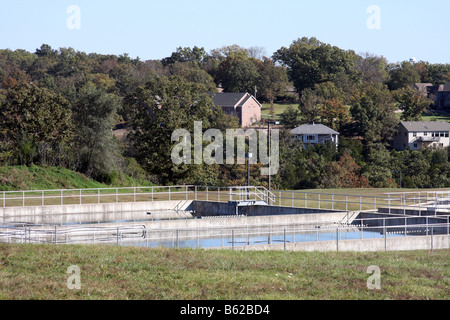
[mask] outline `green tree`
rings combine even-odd
[[[415,83],[419,83],[421,81],[419,72],[415,66],[411,63],[405,60],[403,63],[391,65],[388,67],[390,76],[390,80],[388,81],[388,85],[390,90],[395,90],[414,85]]]
[[[274,53],[273,58],[274,62],[280,62],[287,67],[289,77],[300,95],[302,95],[304,90],[308,88],[313,88],[315,84],[331,81],[335,80],[340,74],[346,74],[355,79],[359,76],[356,67],[357,55],[352,51],[346,51],[334,46],[327,44],[321,42],[315,38],[308,38],[304,37],[293,42],[289,48],[283,47]]]
[[[286,68],[279,66],[275,65],[273,61],[267,57],[263,57],[263,61],[257,61],[258,70],[259,74],[257,88],[258,86],[258,99],[263,99],[268,101],[273,108],[274,101],[277,97],[282,95],[286,90],[286,89],[289,84]]]
[[[243,54],[234,54],[229,56],[219,64],[216,82],[221,84],[225,92],[254,92],[255,88],[259,80],[259,74],[255,59],[249,57]]]
[[[393,92],[393,96],[395,100],[398,104],[398,108],[403,111],[401,116],[402,120],[407,121],[422,121],[422,113],[431,105],[431,101],[426,97],[412,87],[404,87]]]
[[[195,165],[174,165],[171,158],[171,152],[173,145],[171,138],[173,132],[178,129],[186,129],[193,134],[194,121],[201,121],[204,129],[211,128],[212,124],[217,123],[218,119],[214,118],[214,103],[205,91],[204,86],[195,83],[187,82],[183,77],[177,77],[158,77],[150,81],[144,86],[139,87],[136,91],[128,95],[125,99],[125,108],[132,130],[129,136],[134,156],[147,172],[158,176],[162,184],[174,183],[188,178],[190,172],[195,171]]]
[[[377,188],[383,188],[392,187],[395,185],[393,182],[392,158],[390,153],[384,145],[378,143],[376,144],[371,144],[366,147],[366,153],[365,160],[364,164],[362,168],[362,172],[364,176],[368,178],[370,185]]]
[[[97,87],[93,83],[88,83],[80,89],[72,108],[73,116],[73,121],[76,128],[76,135],[75,140],[77,152],[76,154],[77,162],[77,170],[100,181],[110,183],[113,172],[118,170],[118,161],[120,152],[118,143],[113,135],[112,130],[114,128],[117,111],[120,107],[120,101],[118,97],[113,94],[107,93],[105,89]]]
[[[162,59],[163,66],[168,66],[177,62],[195,62],[200,65],[207,59],[208,55],[203,47],[201,48],[194,46],[193,48],[187,47],[178,47],[175,52],[173,52],[171,56],[166,58]]]
[[[300,111],[292,106],[288,106],[286,110],[280,115],[281,124],[283,124],[286,128],[291,129],[295,128],[300,125],[302,121],[300,117]]]
[[[398,120],[395,114],[395,105],[391,93],[386,86],[380,83],[367,83],[362,90],[360,98],[352,105],[350,111],[354,120],[354,124],[356,133],[364,138],[365,141],[374,143],[379,142],[387,145],[392,138],[398,124]]]
[[[44,88],[40,88],[31,84],[21,83],[9,89],[6,99],[0,107],[0,125],[4,139],[10,142],[14,146],[14,151],[19,159],[26,159],[25,164],[31,164],[37,152],[36,148],[41,145],[45,145],[49,148],[55,149],[59,144],[71,141],[73,134],[73,129],[69,102],[60,95],[54,93]]]

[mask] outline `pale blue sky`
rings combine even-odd
[[[293,40],[304,36],[317,38],[321,41],[346,49],[352,49],[358,53],[367,52],[385,56],[391,63],[406,60],[412,57],[433,63],[450,63],[450,36],[448,23],[450,8],[450,0],[421,1],[411,0],[347,0],[343,1],[261,0],[229,0],[225,1],[207,0],[152,0],[148,1],[88,0],[0,0],[0,49],[23,49],[33,52],[45,42],[54,48],[71,47],[88,53],[117,54],[127,53],[134,58],[138,56],[143,60],[167,58],[177,47],[195,46],[204,47],[207,51],[227,45],[236,44],[245,47],[257,46],[264,48],[269,57],[279,48],[290,45]],[[70,16],[66,10],[71,4],[80,7],[81,29],[69,30],[65,24]],[[366,9],[372,4],[380,8],[381,30],[369,30],[366,23],[370,16]]]

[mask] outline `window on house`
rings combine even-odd
[[[307,136],[307,141],[315,141],[316,140],[315,137],[316,136],[310,135]]]
[[[416,142],[414,145],[414,148],[417,148],[418,146],[418,144]]]
[[[445,135],[445,137],[449,137],[449,132],[446,132]]]
[[[445,132],[440,132],[440,137],[445,137]]]
[[[417,132],[413,132],[413,137],[417,137]]]
[[[425,131],[424,136],[427,136],[429,134],[426,132]]]

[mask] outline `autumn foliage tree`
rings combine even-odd
[[[338,161],[332,161],[326,166],[324,176],[322,180],[322,188],[340,189],[341,188],[365,188],[369,187],[369,181],[365,176],[361,174],[361,167],[356,164],[352,157],[345,153]]]

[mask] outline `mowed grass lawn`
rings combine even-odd
[[[125,300],[144,300],[304,300],[425,299],[445,300],[450,298],[449,276],[450,250],[364,253],[348,253],[290,252],[276,251],[254,252],[181,249],[122,247],[108,246],[18,245],[0,244],[0,299],[17,300],[95,300],[104,299]],[[66,272],[70,266],[79,266],[81,289],[69,289],[67,283],[72,274]],[[367,268],[374,265],[380,268],[380,289],[369,288],[367,284],[376,284]]]
[[[275,119],[279,120],[279,116],[290,106],[295,107],[293,108],[298,108],[298,103],[288,104],[290,103],[274,103],[274,111]],[[262,118],[266,118],[270,116],[271,109],[271,105],[269,104],[262,104],[262,110],[261,108]]]

